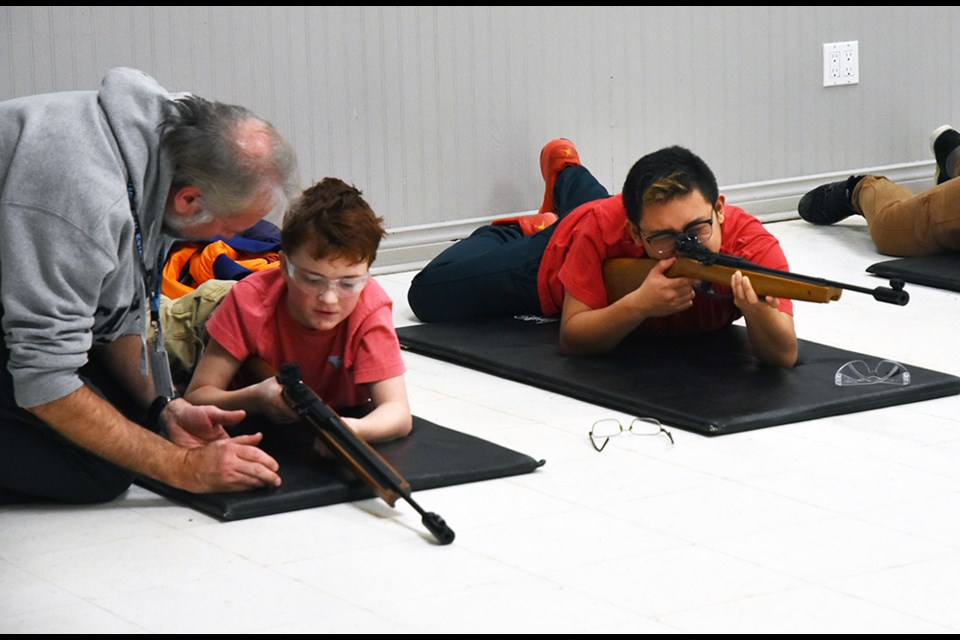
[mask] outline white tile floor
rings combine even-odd
[[[93,507],[17,506],[0,508],[0,633],[480,632],[957,633],[960,626],[960,396],[711,438],[674,429],[675,447],[655,438],[621,438],[598,455],[585,437],[591,422],[616,412],[413,354],[405,354],[413,411],[428,420],[496,442],[548,462],[533,474],[428,491],[415,495],[420,505],[443,516],[458,535],[451,546],[436,546],[405,501],[391,509],[376,499],[224,524],[136,487],[111,504]],[[850,291],[829,306],[797,302],[796,325],[801,338],[960,375],[959,295],[910,285],[911,303],[899,308]],[[781,241],[794,271],[872,288],[883,283],[863,270],[883,257],[876,254],[859,217],[825,229],[797,220],[769,225]],[[411,273],[379,276],[395,300],[398,327],[416,322],[404,301]]]

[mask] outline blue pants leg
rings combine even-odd
[[[443,251],[415,276],[408,291],[408,303],[421,322],[454,321],[486,316],[542,314],[537,286],[537,276],[543,253],[558,223],[526,237],[514,226],[487,225],[479,228],[469,236]],[[610,195],[583,166],[569,166],[558,174],[554,192],[558,216],[562,217],[581,204]]]
[[[557,215],[561,218],[576,208],[585,203],[609,197],[608,192],[585,167],[578,165],[564,168],[558,175],[555,183],[553,197]]]
[[[485,225],[444,251],[433,260],[414,278],[408,291],[408,301],[414,313],[423,322],[453,321],[485,316],[529,314],[540,314],[540,306],[537,288],[537,273],[541,257],[549,239],[551,227],[537,234],[524,237],[516,227]]]

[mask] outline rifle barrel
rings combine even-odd
[[[402,497],[421,515],[423,524],[441,544],[450,544],[455,538],[454,532],[438,514],[426,511],[412,498],[409,483],[384,459],[358,435],[325,403],[308,387],[302,382],[299,365],[286,363],[277,377],[283,388],[283,397],[297,414],[308,424],[320,433],[324,440],[334,445],[331,449],[343,458],[345,463],[385,501],[393,508],[397,497]]]
[[[877,287],[873,289],[790,272],[757,265],[742,258],[714,252],[703,246],[696,237],[679,236],[676,243],[676,249],[678,254],[709,266],[715,265],[781,277],[787,279],[825,287],[833,287],[872,295],[876,300],[902,306],[909,302],[909,294],[904,290],[904,280],[890,280],[890,287]]]

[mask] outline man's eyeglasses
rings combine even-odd
[[[702,245],[712,236],[714,217],[717,209],[712,209],[709,219],[698,220],[690,223],[680,232],[662,231],[647,236],[641,235],[650,248],[653,256],[659,259],[670,257],[675,251],[677,239],[683,236],[697,239]]]
[[[673,446],[674,441],[671,433],[656,419],[645,417],[637,417],[625,428],[618,419],[603,419],[594,423],[588,435],[595,450],[601,452],[608,443],[610,438],[626,433],[643,436],[656,436],[664,434]]]
[[[294,282],[303,289],[319,297],[324,295],[332,286],[338,297],[347,298],[359,295],[363,289],[369,278],[369,273],[362,276],[345,277],[337,279],[329,279],[322,275],[307,271],[295,266],[290,260],[286,260],[287,273]]]

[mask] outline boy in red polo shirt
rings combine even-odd
[[[412,310],[424,322],[461,320],[481,316],[530,314],[560,318],[560,346],[564,353],[583,356],[611,351],[631,332],[672,335],[716,330],[743,317],[754,353],[764,364],[791,368],[798,358],[792,300],[757,296],[747,276],[735,272],[728,287],[717,286],[706,292],[695,279],[666,277],[665,272],[673,263],[675,241],[680,235],[695,236],[710,251],[732,255],[765,267],[786,271],[789,267],[777,240],[755,217],[725,202],[711,170],[702,159],[683,147],[667,147],[640,158],[629,171],[622,193],[611,196],[581,163],[573,142],[560,138],[550,142],[541,151],[541,171],[547,185],[541,210],[525,224],[502,221],[484,226],[440,254],[413,279],[407,296]],[[603,264],[611,258],[653,257],[659,261],[638,288],[614,302],[608,302],[603,276]],[[546,213],[554,212],[560,219],[551,225]]]

